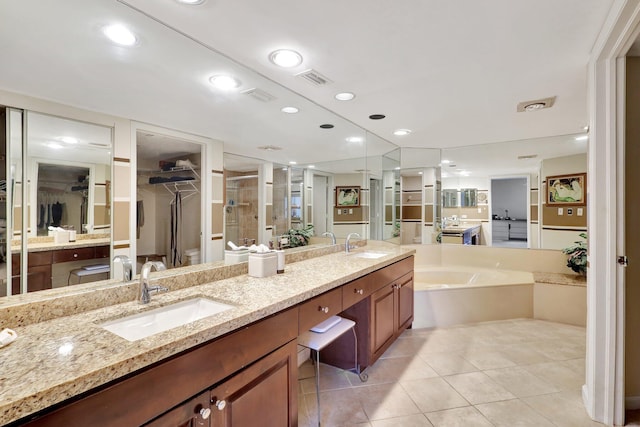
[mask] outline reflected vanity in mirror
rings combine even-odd
[[[12,237],[5,242],[7,254],[11,253],[11,257],[5,257],[1,295],[23,293],[106,279],[110,276],[111,194],[111,162],[112,128],[56,117],[34,112],[8,109],[11,117],[4,135],[8,150],[7,168],[11,174],[4,214],[13,220],[7,221],[6,236]],[[27,124],[22,133],[22,122]]]

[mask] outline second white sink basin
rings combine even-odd
[[[375,259],[388,255],[388,253],[380,252],[376,252],[367,251],[363,252],[357,252],[353,253],[353,256],[361,258]]]
[[[135,341],[180,326],[220,313],[233,308],[233,306],[227,304],[221,303],[205,298],[196,298],[179,302],[163,307],[138,314],[106,322],[99,326],[130,341]]]

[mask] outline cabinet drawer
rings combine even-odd
[[[350,282],[343,286],[343,293],[342,297],[343,305],[343,309],[346,309],[372,294],[377,289],[376,282],[370,274]]]
[[[52,262],[52,251],[44,251],[42,252],[29,252],[28,257],[28,267],[41,266],[46,265],[50,265]]]
[[[301,333],[308,330],[312,327],[332,316],[342,312],[342,288],[338,288],[313,298],[300,305],[299,312],[299,332]]]
[[[95,258],[95,248],[91,247],[86,248],[66,249],[55,251],[53,254],[53,262],[56,263],[93,259]]]
[[[99,246],[95,247],[95,258],[110,258],[110,246],[106,245],[104,246]]]
[[[413,271],[414,267],[414,256],[409,257],[404,259],[372,273],[370,273],[375,283],[375,290],[379,289],[407,273]]]

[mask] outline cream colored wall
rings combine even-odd
[[[626,193],[624,199],[626,204],[625,211],[625,237],[626,254],[631,261],[625,271],[625,280],[626,288],[625,303],[626,307],[625,314],[625,385],[627,398],[640,399],[640,363],[640,340],[636,337],[640,328],[640,312],[638,308],[640,301],[640,267],[636,261],[640,259],[640,223],[637,218],[640,210],[640,199],[636,190],[640,181],[640,170],[636,162],[640,157],[640,57],[627,57],[627,63],[626,113],[625,152],[626,163],[625,167]]]

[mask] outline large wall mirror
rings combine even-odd
[[[3,206],[5,231],[3,235],[3,262],[1,295],[24,293],[105,279],[110,275],[109,261],[111,237],[112,128],[61,118],[35,112],[5,109],[4,149],[9,152],[4,166],[5,172]]]
[[[587,152],[588,137],[585,133],[472,146],[442,150],[441,173],[443,200],[442,237],[458,236],[458,241],[446,239],[449,243],[464,243],[463,236],[466,230],[475,230],[479,234],[473,243],[498,247],[559,249],[568,246],[580,238],[578,234],[587,230],[586,190]],[[550,193],[565,186],[568,192],[576,192],[576,198],[559,202],[550,199]]]

